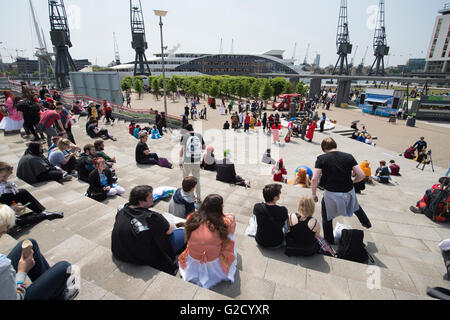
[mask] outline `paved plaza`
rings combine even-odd
[[[28,190],[50,210],[64,210],[64,219],[43,222],[22,234],[17,240],[5,235],[0,240],[0,252],[8,252],[20,239],[33,238],[37,240],[45,257],[52,263],[65,259],[80,268],[82,283],[78,299],[106,300],[123,299],[181,299],[194,300],[230,299],[279,300],[338,299],[427,299],[426,286],[450,288],[450,282],[444,280],[445,268],[437,243],[450,237],[450,226],[433,222],[423,215],[416,215],[408,210],[446,171],[445,161],[432,172],[429,166],[423,171],[416,169],[416,163],[397,156],[400,150],[384,148],[381,141],[375,148],[332,132],[349,128],[350,121],[339,112],[358,112],[350,110],[331,110],[329,117],[338,120],[335,130],[316,134],[312,144],[295,137],[291,143],[273,146],[269,137],[259,130],[248,133],[221,130],[225,117],[208,108],[209,121],[193,121],[197,132],[203,133],[206,144],[215,146],[217,160],[225,149],[231,149],[237,174],[251,181],[251,188],[247,189],[215,181],[215,172],[201,171],[202,198],[212,193],[223,195],[226,211],[235,214],[237,221],[236,241],[238,254],[238,269],[234,283],[223,282],[208,290],[183,281],[179,276],[174,277],[147,266],[135,266],[115,260],[111,253],[111,234],[117,206],[126,203],[132,187],[141,185],[181,187],[182,173],[177,165],[174,169],[136,165],[134,155],[137,140],[128,133],[128,123],[122,122],[105,126],[119,141],[105,141],[106,154],[117,157],[116,169],[120,185],[126,189],[125,195],[100,203],[84,196],[88,185],[75,179],[62,185],[54,182],[31,186],[16,178],[14,182]],[[369,252],[375,259],[375,265],[361,264],[320,255],[309,257],[286,257],[282,249],[270,250],[261,248],[245,232],[254,204],[263,201],[262,188],[272,182],[271,166],[258,162],[267,146],[272,146],[273,158],[284,158],[289,179],[293,179],[295,170],[300,165],[314,167],[316,157],[321,154],[320,142],[329,135],[337,141],[339,150],[352,153],[358,162],[369,160],[374,171],[380,160],[395,160],[401,167],[401,177],[394,177],[398,184],[386,185],[368,185],[358,199],[374,226],[369,230],[362,228],[356,217],[336,219],[334,223],[339,222],[364,231],[364,241]],[[160,140],[148,140],[150,150],[178,164],[179,130],[172,130]],[[0,137],[0,160],[10,162],[15,168],[26,147],[26,140],[19,135]],[[311,190],[284,184],[280,204],[286,206],[290,212],[295,212],[301,195],[311,195]],[[78,146],[93,142],[85,133],[85,117],[72,129]],[[422,129],[413,128],[415,133],[408,132],[412,140],[401,141],[402,145],[413,143],[422,133]],[[168,202],[159,200],[154,209],[163,212],[168,211]],[[169,113],[179,115],[184,111],[185,101],[184,98],[177,104],[181,112],[175,113],[171,104]],[[369,118],[365,121],[369,131],[378,129]],[[315,217],[321,220],[320,205],[316,205]],[[163,110],[161,99],[151,107]],[[396,128],[410,130],[399,122]],[[444,142],[436,140],[432,144],[448,143],[448,138]],[[383,133],[376,132],[380,140]],[[317,191],[320,199],[323,192]],[[442,135],[448,135],[448,128]]]

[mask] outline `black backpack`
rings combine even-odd
[[[350,229],[343,229],[339,245],[337,252],[337,257],[343,259],[361,263],[367,263],[369,259],[373,263],[374,261],[367,251],[363,242],[364,234],[363,230]]]

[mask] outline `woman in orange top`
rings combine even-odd
[[[234,239],[236,224],[233,214],[223,214],[223,199],[220,195],[212,194],[206,197],[199,210],[187,217],[185,228],[185,237],[187,241],[187,245],[186,249],[179,257],[180,276],[186,281],[191,282],[208,289],[220,282],[226,280],[233,282],[236,269],[237,254]]]
[[[372,179],[370,164],[370,162],[366,160],[362,162],[360,166],[366,176],[364,182],[368,183],[372,183],[373,182]]]

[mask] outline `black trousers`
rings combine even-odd
[[[33,135],[36,140],[39,140],[39,137],[35,129],[35,125],[31,123],[25,123],[24,122],[23,127],[28,135],[28,131]],[[42,137],[44,137],[42,133],[41,136]]]
[[[324,130],[325,121],[321,121],[320,124],[320,132],[323,132]]]
[[[110,120],[114,121],[116,120],[112,117],[112,113],[111,112],[107,112],[105,115],[105,120],[106,118],[107,122],[110,122]]]
[[[76,161],[75,157],[71,157],[69,161],[69,162],[62,166],[61,167],[63,170],[69,173],[71,173],[74,169],[75,171],[76,165]]]
[[[150,165],[156,165],[158,162],[159,158],[157,154],[155,153],[151,153],[145,158],[140,160],[139,164]]]
[[[42,173],[36,177],[36,180],[39,182],[52,181],[61,182],[63,177],[63,173],[61,171],[57,170],[49,170],[49,171]]]
[[[19,189],[16,194],[11,193],[3,194],[0,198],[0,203],[10,206],[12,205],[12,202],[19,203],[23,205],[29,203],[28,208],[34,212],[29,213],[16,217],[16,225],[20,227],[24,226],[38,223],[46,219],[46,215],[41,214],[45,209],[45,207],[41,205],[39,201],[34,198],[27,190],[23,189]]]
[[[324,235],[325,240],[330,244],[334,244],[333,225],[333,220],[328,220],[325,203],[324,199],[322,197],[322,220]],[[361,206],[360,206],[359,210],[356,211],[355,214],[360,222],[362,223],[360,224],[366,225],[370,223],[370,221]]]
[[[65,128],[67,135],[68,139],[74,144],[76,144],[74,137],[71,130],[71,126],[70,124],[66,130]]]

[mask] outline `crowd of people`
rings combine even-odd
[[[208,289],[223,281],[234,281],[237,268],[236,219],[232,213],[224,212],[224,198],[217,194],[209,194],[202,198],[200,170],[216,172],[216,180],[248,188],[251,182],[237,174],[230,150],[223,151],[223,159],[217,160],[213,146],[207,146],[201,134],[195,131],[187,119],[197,120],[196,102],[184,113],[178,164],[182,172],[182,187],[175,191],[170,201],[168,211],[176,220],[151,209],[154,204],[153,187],[148,185],[135,186],[130,192],[128,202],[118,209],[111,235],[111,252],[116,259],[138,265],[148,265],[173,275],[178,272],[183,279]],[[400,168],[392,159],[388,167],[383,159],[373,176],[368,160],[359,165],[352,155],[338,150],[337,143],[330,137],[321,142],[322,154],[317,157],[312,177],[308,177],[308,169],[299,167],[291,184],[311,189],[311,195],[301,197],[294,212],[279,204],[283,184],[273,183],[267,184],[262,191],[264,202],[254,204],[253,215],[256,227],[255,240],[260,247],[272,249],[282,249],[287,256],[308,256],[319,254],[338,257],[334,249],[333,220],[340,216],[351,217],[355,214],[362,226],[368,229],[372,227],[370,219],[359,203],[356,194],[374,180],[383,183],[389,183],[392,175],[400,175]],[[123,195],[126,190],[119,185],[115,170],[116,158],[105,153],[105,139],[117,140],[105,129],[97,126],[102,114],[109,123],[116,121],[106,105],[100,106],[90,103],[85,107],[77,101],[71,110],[67,110],[61,102],[52,103],[25,99],[17,101],[17,116],[25,115],[29,108],[37,118],[23,116],[23,124],[34,136],[17,166],[17,177],[31,184],[46,181],[64,182],[76,178],[89,184],[85,195],[95,200],[103,201],[109,197]],[[28,255],[20,242],[8,256],[0,255],[0,299],[72,299],[78,294],[69,263],[62,261],[50,267],[40,251],[38,243],[31,239],[32,254]],[[12,234],[15,229],[34,225],[40,221],[64,218],[64,212],[50,212],[29,192],[8,181],[14,169],[8,163],[0,161],[0,237],[7,232]],[[162,139],[166,125],[165,115],[156,113],[156,125],[142,128],[134,122],[129,125],[129,133],[138,139],[135,151],[136,165],[157,165],[168,168],[175,168],[171,162],[150,150],[147,138]],[[238,105],[239,111],[231,115],[231,125],[234,130],[248,131],[259,125],[273,136],[274,143],[280,142],[280,113],[272,115],[262,114],[262,101]],[[319,127],[323,132],[326,116],[324,112],[320,120],[316,108],[321,101],[330,101],[322,96],[310,105],[307,114],[296,128],[291,118],[288,127],[288,137],[295,131],[311,142],[319,120]],[[82,148],[78,147],[70,128],[74,114],[87,117],[86,134],[96,140]],[[263,153],[262,162],[272,166],[273,182],[289,183],[283,159],[273,160],[270,148]],[[319,200],[316,192],[319,188],[325,191],[321,200],[321,223],[314,217],[315,207]],[[15,98],[6,92],[8,114],[4,125],[11,125],[11,121],[18,121],[8,107]],[[47,139],[48,153],[46,158],[41,138]],[[426,147],[421,139],[416,146],[423,151]],[[200,119],[206,119],[206,107],[199,114]],[[24,282],[27,274],[33,282],[30,286]],[[232,104],[225,113],[232,113]],[[24,215],[27,208],[32,211]]]

